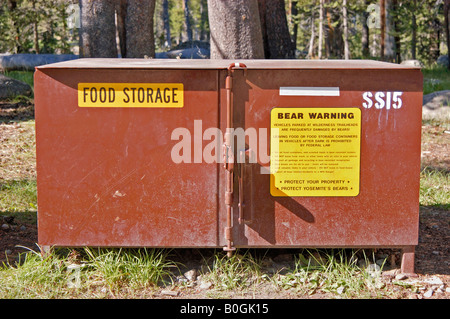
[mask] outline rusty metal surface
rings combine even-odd
[[[39,209],[38,217],[39,241],[40,245],[85,246],[217,246],[217,195],[218,183],[216,166],[204,163],[176,164],[171,159],[171,150],[175,141],[170,140],[172,131],[181,126],[193,132],[194,120],[202,120],[204,127],[217,127],[218,116],[217,73],[213,71],[191,71],[187,70],[168,72],[163,70],[141,71],[81,70],[68,72],[60,68],[43,71],[36,71],[35,80],[38,203]],[[78,108],[77,103],[77,85],[81,82],[183,82],[185,89],[185,105],[182,109],[98,108]]]
[[[227,228],[226,189],[226,170],[219,163],[173,163],[170,152],[177,141],[171,139],[172,130],[182,127],[194,134],[194,120],[202,120],[202,128],[217,127],[224,133],[227,126],[227,95],[225,81],[230,61],[202,61],[118,60],[97,59],[72,61],[39,67],[35,76],[39,245],[80,246],[222,247],[227,245],[227,236],[232,237],[234,247],[403,247],[417,245],[418,229],[422,76],[419,69],[372,61],[244,61],[248,68],[245,76],[242,70],[233,70],[233,127],[270,129],[270,111],[276,107],[310,108],[357,107],[361,113],[360,193],[352,197],[275,197],[270,194],[270,176],[260,173],[261,159],[255,164],[241,165],[234,178],[232,228]],[[77,104],[77,84],[83,82],[115,82],[146,83],[183,82],[185,90],[185,105],[182,109],[96,108],[80,108]],[[362,93],[379,91],[402,91],[403,106],[399,109],[364,109]],[[280,96],[280,87],[340,87],[340,96]],[[246,203],[239,216],[239,201]],[[201,140],[202,149],[211,141]],[[268,142],[266,154],[270,154]]]
[[[234,76],[235,111],[235,126],[248,127],[270,127],[270,110],[275,107],[359,107],[362,114],[361,133],[360,194],[355,197],[272,197],[269,191],[269,175],[258,174],[261,164],[254,164],[245,187],[246,209],[252,217],[252,224],[240,225],[235,217],[234,237],[236,246],[285,247],[297,246],[306,247],[350,247],[403,246],[416,245],[418,240],[419,184],[421,123],[422,79],[420,71],[412,70],[364,70],[356,72],[352,70],[305,70],[301,72],[290,70],[279,72],[272,70],[249,70],[246,79],[243,74]],[[362,104],[362,93],[369,91],[403,91],[403,106],[399,109],[363,109]],[[279,96],[279,88],[284,86],[313,87],[340,87],[340,97]]]

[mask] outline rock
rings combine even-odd
[[[402,61],[401,64],[402,65],[415,67],[419,67],[422,68],[423,66],[423,64],[418,60],[404,60],[406,61]]]
[[[423,281],[431,285],[435,285],[439,286],[443,284],[443,282],[440,278],[436,277],[430,277],[432,278],[428,278]]]
[[[197,277],[197,271],[195,268],[190,270],[185,273],[184,274],[184,278],[185,276],[187,280],[191,281],[195,281]]]
[[[211,288],[213,284],[211,282],[207,281],[202,281],[198,287],[198,288],[202,290],[206,290]]]
[[[7,224],[2,224],[1,228],[3,229],[1,230],[9,230],[10,228],[11,227]]]
[[[449,56],[447,55],[442,55],[438,57],[437,61],[436,61],[438,65],[445,67],[448,67],[449,63]]]
[[[423,100],[422,117],[425,120],[437,119],[438,120],[450,120],[450,90],[442,90],[444,91],[439,91],[428,94],[423,96]]]
[[[21,70],[34,71],[36,66],[65,61],[70,60],[76,59],[79,57],[77,55],[69,54],[14,54],[10,55],[0,55],[0,68],[4,70]]]
[[[162,290],[161,293],[162,295],[173,296],[175,297],[179,295],[179,292],[177,291],[166,290]]]
[[[406,274],[402,273],[398,274],[395,276],[396,281],[397,280],[404,280],[408,278],[408,276]]]
[[[32,91],[31,87],[27,84],[23,82],[7,77],[1,74],[0,75],[0,99],[4,99],[13,98],[20,95],[25,96],[30,96],[32,92]]]
[[[423,296],[426,298],[430,298],[433,294],[433,291],[434,290],[430,289],[426,291]]]
[[[450,90],[444,90],[442,91],[437,91],[423,96],[423,106],[427,108],[432,110],[445,106],[450,106]]]
[[[338,294],[342,294],[344,292],[345,288],[344,286],[339,286],[341,287],[338,287],[336,291],[337,291]]]

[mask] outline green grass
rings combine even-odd
[[[378,296],[384,285],[380,279],[382,267],[378,267],[372,271],[368,271],[374,268],[374,262],[370,262],[363,252],[362,258],[363,262],[358,264],[359,259],[356,251],[350,250],[339,249],[320,253],[316,250],[306,250],[306,254],[301,254],[297,256],[294,269],[286,274],[274,276],[273,282],[281,289],[293,289],[303,295],[310,295],[318,292],[327,293],[331,293],[342,298],[367,298]],[[357,264],[372,265],[369,267],[361,267]]]
[[[427,68],[423,68],[422,71],[424,77],[423,84],[423,94],[425,95],[437,91],[448,90],[450,87],[450,71],[446,68],[435,65]]]
[[[23,254],[21,263],[4,263],[0,268],[0,298],[46,298],[131,298],[150,297],[156,287],[164,284],[164,280],[170,281],[171,270],[176,269],[177,265],[168,259],[169,251],[162,249],[98,249],[87,248],[83,249],[66,249],[54,250],[50,254],[43,256],[39,253],[31,250]]]
[[[450,210],[450,178],[449,171],[434,170],[426,168],[421,171],[420,188],[420,195],[419,199],[420,205],[425,206],[432,206],[445,209],[446,210]]]
[[[8,181],[0,182],[0,212],[21,212],[36,211],[37,203],[36,180],[10,180]]]

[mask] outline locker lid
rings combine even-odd
[[[245,63],[248,69],[364,69],[368,70],[387,69],[394,69],[398,70],[405,69],[415,69],[420,70],[420,67],[415,67],[385,62],[369,60],[302,60],[298,59],[272,60],[268,59],[250,60],[242,59],[224,60],[202,59],[195,60],[193,59],[132,59],[110,58],[83,58],[72,60],[39,66],[35,69],[215,69],[227,69],[230,64],[238,62]]]

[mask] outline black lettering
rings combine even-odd
[[[178,103],[178,99],[177,101],[175,97],[178,95],[174,92],[178,90],[177,88],[173,88],[172,91],[172,102],[174,103]]]
[[[143,103],[145,99],[145,93],[144,88],[140,87],[139,89],[138,87],[138,91],[137,95],[138,101],[139,103]]]
[[[170,88],[164,88],[164,102],[166,103],[170,103],[170,95],[166,92],[170,91]]]
[[[101,103],[107,102],[106,101],[107,97],[106,96],[106,88],[104,87],[100,87],[99,92],[99,98]]]
[[[109,88],[108,91],[109,98],[108,102],[112,103],[113,102],[115,101],[115,92],[114,88]]]
[[[136,88],[131,88],[132,94],[132,102],[135,103],[135,92]]]
[[[309,113],[310,120],[311,119],[315,119],[317,114],[318,113]]]
[[[97,89],[94,87],[93,86],[90,90],[90,96],[91,102],[95,103],[97,100]]]
[[[283,113],[278,113],[278,119],[283,119]]]
[[[126,101],[124,98],[123,101],[124,103],[128,103],[130,102],[130,98],[128,94],[127,95],[127,91],[129,91],[129,88],[125,87],[123,91],[123,92],[126,97]]]
[[[160,88],[158,88],[156,94],[155,103],[159,103],[158,102],[159,99],[160,103],[163,103],[161,93]]]
[[[83,94],[84,102],[86,102],[86,98],[88,94],[87,91],[88,90],[90,89],[86,87],[84,88],[83,89]]]
[[[152,104],[153,102],[153,89],[151,88],[147,88],[147,103],[151,102]]]
[[[354,113],[349,113],[348,116],[349,119],[354,119]]]
[[[290,113],[285,113],[284,115],[285,119],[290,119]]]

